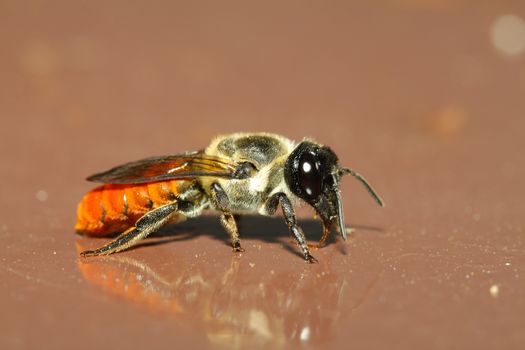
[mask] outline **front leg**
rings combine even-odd
[[[304,258],[307,263],[314,263],[319,262],[310,254],[309,250],[304,233],[297,223],[293,207],[288,197],[283,193],[277,193],[269,199],[267,209],[268,214],[273,214],[277,208],[279,202],[281,205],[284,217],[289,229],[300,246],[303,252]]]
[[[244,250],[240,244],[240,240],[239,233],[234,215],[230,212],[229,207],[230,209],[229,199],[226,193],[222,187],[217,183],[213,183],[211,187],[211,195],[213,203],[217,209],[219,209],[222,213],[220,220],[221,223],[230,236],[232,246],[234,252],[243,252]]]

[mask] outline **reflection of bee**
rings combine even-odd
[[[138,259],[120,254],[90,261],[78,261],[78,268],[87,282],[101,288],[105,292],[154,313],[174,316],[165,318],[165,322],[189,325],[208,340],[215,349],[248,349],[253,348],[286,349],[308,344],[310,348],[321,348],[345,328],[341,326],[353,311],[361,306],[377,282],[382,268],[381,263],[355,266],[342,272],[336,267],[343,261],[323,261],[323,273],[319,274],[306,268],[300,270],[295,266],[282,266],[280,259],[268,259],[265,264],[247,264],[233,255],[229,265],[226,259],[218,266],[211,267],[206,264],[192,264],[192,253],[186,252],[171,254],[164,250],[161,254],[170,255],[170,262],[160,261],[157,256],[143,255]],[[88,242],[83,239],[77,241],[77,251],[83,250]],[[217,252],[211,252],[208,259],[219,256]],[[262,221],[251,219],[252,225]],[[349,280],[360,282],[349,285]]]
[[[279,135],[260,133],[238,133],[218,137],[205,150],[160,157],[154,157],[125,164],[92,176],[87,179],[105,184],[87,193],[79,204],[76,228],[78,232],[93,235],[103,235],[123,231],[115,240],[98,249],[82,251],[81,256],[105,255],[120,251],[130,247],[167,223],[179,222],[188,217],[197,217],[204,209],[214,209],[221,212],[220,221],[230,236],[234,251],[242,251],[234,214],[253,213],[272,216],[280,203],[288,227],[300,246],[306,262],[316,262],[315,258],[311,255],[303,232],[297,223],[292,203],[305,202],[313,207],[322,220],[324,229],[320,245],[325,243],[331,227],[335,222],[341,235],[346,240],[346,234],[339,185],[340,177],[349,173],[361,181],[379,204],[384,204],[365,179],[351,169],[339,167],[337,155],[330,149],[307,139],[297,144]]]

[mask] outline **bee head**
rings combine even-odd
[[[362,176],[350,169],[340,167],[338,163],[338,158],[334,152],[329,148],[310,141],[303,141],[297,145],[288,158],[286,162],[284,172],[287,185],[293,193],[313,207],[322,220],[324,226],[329,228],[337,223],[337,228],[343,239],[347,239],[344,218],[343,204],[340,193],[340,178],[346,174],[351,174],[363,183],[367,189],[381,206],[384,204],[371,187]]]
[[[322,220],[325,227],[331,227],[335,222],[339,222],[338,229],[343,238],[346,239],[346,233],[344,225],[343,210],[339,187],[340,169],[337,156],[330,148],[322,146],[310,141],[302,141],[294,150],[289,157],[286,162],[284,171],[285,175],[285,180],[292,193],[302,199],[314,208]]]

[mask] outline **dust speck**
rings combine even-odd
[[[45,202],[48,198],[48,193],[44,190],[38,190],[35,195],[37,200],[39,200],[41,202]]]
[[[466,111],[462,106],[456,105],[447,105],[433,115],[431,115],[427,122],[427,126],[432,133],[441,136],[449,136],[458,134],[464,130],[467,125],[468,115]]]

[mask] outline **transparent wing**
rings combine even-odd
[[[227,178],[233,178],[237,167],[235,163],[230,160],[218,157],[206,155],[201,151],[197,152],[178,154],[167,156],[152,157],[124,164],[113,168],[107,171],[92,175],[86,179],[95,182],[115,184],[135,184],[168,180],[209,176]]]

